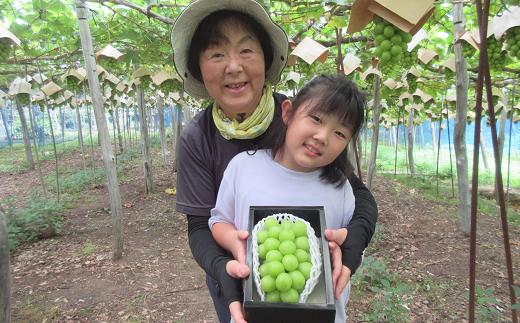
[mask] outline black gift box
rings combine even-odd
[[[335,316],[335,307],[331,274],[331,268],[328,244],[325,238],[324,233],[326,226],[323,207],[300,207],[286,206],[280,207],[250,206],[249,231],[250,235],[247,241],[247,264],[252,270],[245,284],[244,291],[244,311],[246,319],[249,323],[322,323],[334,322]],[[288,213],[307,221],[314,230],[319,240],[319,247],[323,258],[321,272],[318,283],[308,298],[306,303],[299,303],[295,304],[285,303],[262,302],[257,292],[253,277],[252,234],[253,227],[263,218],[278,213]]]

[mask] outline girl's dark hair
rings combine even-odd
[[[351,141],[356,142],[360,130],[364,122],[365,94],[359,90],[355,84],[341,75],[327,76],[329,75],[320,75],[315,77],[300,90],[293,100],[292,104],[292,108],[289,115],[289,122],[298,109],[304,102],[309,104],[309,114],[321,113],[336,116],[352,133]],[[326,166],[322,167],[320,178],[327,183],[334,184],[338,187],[342,186],[353,171],[353,168],[347,157],[348,145],[333,162]],[[282,121],[273,124],[272,136],[269,140],[268,148],[271,148],[273,157],[280,151],[284,144],[287,130],[287,125]]]
[[[200,54],[211,46],[220,44],[226,37],[223,33],[222,28],[226,23],[231,22],[236,23],[254,35],[260,43],[263,51],[265,64],[265,71],[267,71],[271,65],[273,60],[273,52],[269,35],[265,30],[254,18],[242,12],[230,10],[221,10],[212,13],[204,18],[199,24],[192,38],[188,52],[188,62],[187,66],[189,71],[198,81],[203,82],[199,62]]]

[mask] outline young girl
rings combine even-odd
[[[352,171],[352,167],[347,158],[347,146],[351,139],[355,140],[363,123],[365,100],[364,96],[351,81],[346,80],[343,76],[330,76],[320,75],[311,80],[297,95],[292,102],[286,99],[282,104],[282,115],[283,123],[271,139],[270,149],[240,153],[231,160],[224,174],[219,190],[215,207],[211,211],[209,223],[214,238],[222,247],[235,254],[234,236],[238,230],[247,230],[250,206],[292,205],[297,206],[324,206],[327,228],[332,229],[344,228],[349,222],[355,207],[352,189],[347,179]],[[349,284],[336,301],[336,322],[346,322],[345,308],[350,290]],[[238,261],[230,262],[230,266],[245,266]]]

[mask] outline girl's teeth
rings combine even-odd
[[[244,84],[242,83],[238,84],[234,84],[228,85],[228,87],[233,88],[233,89],[242,87]]]

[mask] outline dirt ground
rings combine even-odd
[[[92,188],[84,192],[72,208],[66,211],[63,232],[57,237],[18,247],[12,256],[11,263],[13,284],[12,307],[13,322],[217,322],[210,298],[205,286],[203,272],[192,258],[187,242],[186,221],[184,216],[175,212],[175,197],[164,193],[166,189],[174,186],[175,176],[171,166],[163,163],[155,150],[153,172],[155,186],[154,193],[145,196],[141,165],[137,160],[125,168],[125,180],[120,183],[124,214],[124,258],[116,263],[111,260],[111,225],[107,189],[103,186]],[[397,274],[401,279],[417,286],[408,306],[412,322],[464,322],[467,310],[466,292],[468,287],[469,239],[459,232],[455,207],[426,199],[413,190],[385,177],[376,177],[373,192],[378,204],[381,233],[370,255],[386,260],[389,272]],[[497,308],[504,313],[502,321],[511,321],[511,315],[507,308],[509,301],[502,234],[499,219],[480,214],[478,219],[477,282],[478,286],[494,288],[499,302]],[[33,171],[11,174],[1,174],[0,199],[12,193],[22,205],[29,196],[29,187],[38,186],[37,173]],[[363,313],[368,309],[371,297],[354,294],[349,305],[350,322],[361,322]],[[516,281],[520,274],[520,228],[510,227],[510,237]],[[62,157],[61,163],[64,168],[81,167],[80,156],[75,153]],[[53,172],[53,162],[44,162],[43,173]]]

